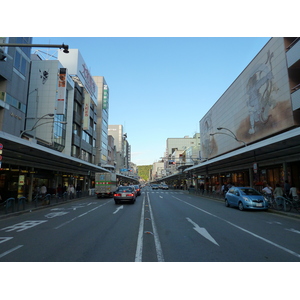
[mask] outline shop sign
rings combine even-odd
[[[258,168],[257,163],[253,163],[253,169],[254,173],[257,173]]]

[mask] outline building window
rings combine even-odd
[[[23,56],[17,49],[16,51],[14,61],[14,68],[18,71],[23,75],[26,75],[26,71],[27,61]]]

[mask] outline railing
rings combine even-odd
[[[34,209],[39,207],[48,206],[52,204],[57,204],[65,202],[71,200],[84,197],[95,197],[95,189],[90,189],[86,191],[76,191],[72,194],[66,192],[59,194],[47,194],[45,195],[37,194],[33,197],[32,201],[28,201],[26,197],[15,198],[11,197],[0,203],[0,215],[14,213],[21,211],[29,210]]]
[[[208,197],[222,199],[224,198],[224,194],[223,196],[220,192],[214,191],[203,189],[189,188],[188,190],[190,194],[201,195]]]

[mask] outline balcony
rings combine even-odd
[[[300,108],[300,85],[298,85],[299,88],[294,92],[291,94],[292,104],[293,111],[294,111]]]
[[[286,54],[287,60],[288,68],[297,62],[300,58],[300,39],[298,39],[289,49]]]

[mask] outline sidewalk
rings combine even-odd
[[[84,199],[85,198],[91,198],[96,199],[96,195],[81,194],[71,199],[67,196],[61,197],[59,198],[53,195],[48,194],[44,199],[40,199],[36,201],[28,201],[26,198],[14,200],[13,198],[8,199],[5,201],[0,203],[0,219],[6,218],[19,215],[25,213],[31,212],[35,210],[46,208],[59,205],[66,203]]]

